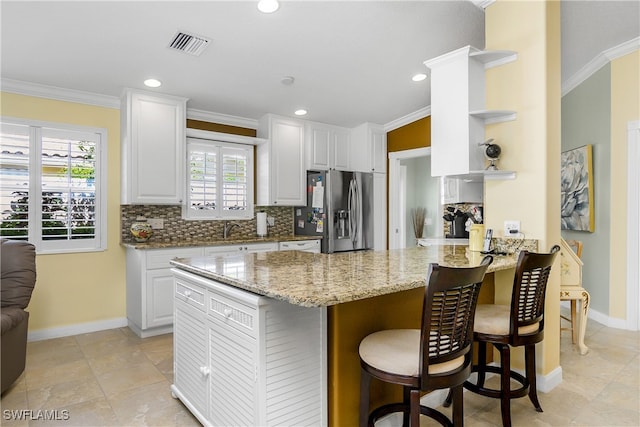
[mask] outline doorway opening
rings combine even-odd
[[[431,177],[431,148],[422,148],[389,153],[389,249],[395,249],[411,247],[417,245],[417,239],[414,232],[413,215],[420,207],[425,209],[422,238],[443,237],[442,207],[440,197],[440,179]]]

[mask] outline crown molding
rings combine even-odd
[[[253,129],[257,129],[258,125],[258,120],[229,115],[220,113],[216,113],[194,109],[187,109],[187,119],[198,120],[213,123]]]
[[[77,103],[109,108],[120,109],[121,103],[120,98],[111,96],[65,88],[50,86],[41,84],[10,79],[2,78],[0,81],[0,90],[4,92],[13,93],[23,95]],[[193,109],[187,109],[187,118],[221,124],[247,128],[256,129],[258,124],[257,120]]]
[[[389,132],[391,131],[418,120],[431,115],[431,109],[430,105],[429,105],[390,122],[382,126],[385,132]]]
[[[76,90],[51,86],[35,83],[3,78],[0,81],[0,90],[6,92],[29,96],[45,98],[63,101],[92,105],[102,107],[120,109],[120,98],[111,96]]]
[[[562,96],[564,96],[586,80],[601,68],[612,61],[627,54],[634,52],[636,50],[640,49],[640,37],[637,37],[612,48],[605,50],[594,58],[575,74],[564,82],[562,85]]]
[[[496,1],[497,0],[470,0],[475,6],[479,8],[484,10],[485,9]]]

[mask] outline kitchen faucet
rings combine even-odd
[[[230,221],[226,221],[224,222],[223,233],[223,238],[226,239],[230,234],[230,233],[234,226],[237,227],[241,226],[240,225],[236,223],[231,223]]]

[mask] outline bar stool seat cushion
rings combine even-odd
[[[382,371],[399,375],[414,376],[419,376],[420,352],[420,329],[395,329],[381,331],[370,334],[361,341],[359,349],[360,357],[369,365]],[[429,365],[429,374],[434,375],[452,371],[464,365],[464,355],[456,358],[446,362]],[[441,341],[447,341],[449,337],[443,337]]]
[[[476,310],[474,321],[474,332],[489,335],[501,335],[506,336],[510,334],[510,323],[511,307],[507,305],[489,304],[478,304]],[[539,328],[539,322],[533,323],[535,324],[520,327],[518,331],[519,335],[525,335],[538,332]]]

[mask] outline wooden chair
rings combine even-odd
[[[503,427],[511,427],[510,400],[528,395],[536,410],[542,412],[537,396],[536,385],[535,344],[543,340],[544,334],[544,307],[547,282],[552,265],[560,247],[556,244],[548,254],[523,251],[519,255],[513,287],[511,305],[479,304],[476,311],[474,330],[474,341],[478,343],[478,365],[472,366],[472,372],[477,372],[477,383],[466,381],[463,387],[475,393],[501,400],[501,410]],[[525,346],[525,376],[510,369],[510,346]],[[486,365],[487,344],[491,344],[500,352],[500,366],[490,366]],[[485,377],[487,372],[500,374],[500,390],[485,387]],[[520,383],[520,387],[511,390],[511,379]],[[451,393],[444,405],[450,404]]]
[[[583,355],[588,352],[588,348],[584,343],[584,338],[590,302],[590,294],[582,286],[582,263],[581,258],[583,243],[577,240],[561,240],[561,278],[560,301],[570,301],[570,318],[565,316],[561,316],[561,324],[563,319],[569,323],[569,328],[561,326],[561,330],[570,330],[572,335],[572,343],[577,344],[580,354]],[[580,310],[576,309],[578,301],[580,304]]]
[[[478,267],[468,268],[450,268],[430,263],[423,303],[421,329],[401,329],[380,331],[370,334],[361,341],[359,348],[361,369],[360,410],[360,427],[373,426],[376,420],[382,416],[394,412],[403,412],[403,425],[420,426],[420,414],[426,415],[446,426],[462,426],[463,420],[462,385],[471,372],[473,321],[479,292],[485,273],[494,258],[486,256]],[[369,391],[372,378],[404,386],[403,402],[381,406],[369,413]],[[438,389],[453,389],[453,423],[442,412],[420,405],[420,394]]]

